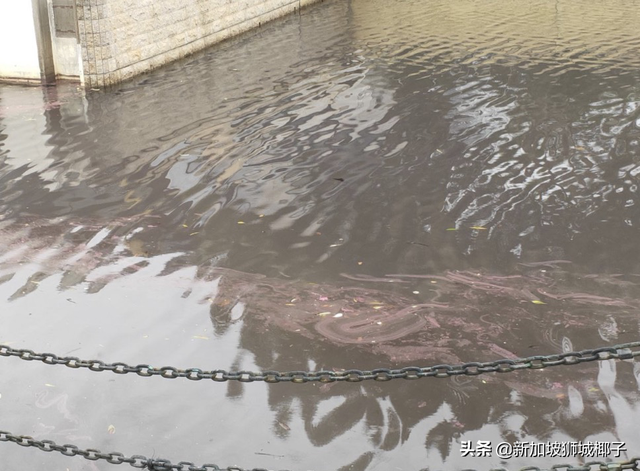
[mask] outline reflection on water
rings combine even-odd
[[[544,354],[636,340],[640,334],[637,184],[640,171],[640,86],[638,12],[633,1],[617,0],[605,6],[563,1],[535,3],[351,0],[328,2],[110,91],[84,93],[71,84],[41,90],[0,86],[0,342],[47,351],[138,364],[284,370],[419,365]],[[624,441],[631,457],[640,450],[637,436],[639,369],[626,361],[502,375],[359,385],[221,385],[109,376],[4,360],[0,428],[81,446],[227,465],[299,469],[437,469],[550,466],[556,459],[461,458],[460,441]],[[8,468],[108,470],[110,465],[86,463],[3,446],[0,453]]]

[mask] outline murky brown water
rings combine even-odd
[[[84,94],[70,84],[44,90],[0,85],[0,343],[108,361],[211,368],[304,369],[422,365],[554,353],[639,339],[640,273],[638,186],[640,171],[640,12],[637,1],[586,2],[334,0],[112,90]],[[625,441],[625,458],[640,454],[640,366],[629,362],[610,362],[505,375],[360,385],[225,385],[98,374],[3,359],[0,389],[0,429],[102,450],[218,464],[298,470],[435,469],[547,466],[580,458],[462,458],[461,441]],[[114,467],[0,444],[3,470],[108,470]]]

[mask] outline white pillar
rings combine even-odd
[[[46,5],[46,1],[38,0],[2,0],[0,6],[0,79],[31,81],[51,81],[54,77],[53,63],[51,52],[51,43]]]
[[[40,68],[33,16],[32,4],[30,0],[0,1],[0,51],[0,78],[40,80]]]

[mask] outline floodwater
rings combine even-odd
[[[208,369],[299,370],[421,366],[548,354],[634,341],[640,337],[640,200],[640,8],[634,1],[332,0],[108,91],[81,91],[71,84],[45,89],[0,85],[0,344],[106,361]],[[0,358],[0,429],[87,448],[228,466],[299,470],[388,470],[517,468],[610,459],[617,462],[640,454],[640,365],[631,361],[594,363],[498,375],[358,384],[227,384],[122,376]],[[623,442],[626,452],[588,456],[497,457],[494,446],[501,442]],[[110,470],[114,466],[0,443],[2,470]],[[463,442],[492,441],[490,457],[462,456]]]

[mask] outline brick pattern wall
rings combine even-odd
[[[98,88],[117,83],[195,52],[215,43],[243,32],[320,0],[77,0],[78,32],[82,49],[83,72],[86,87]]]

